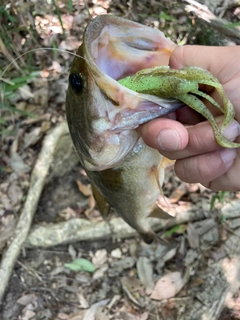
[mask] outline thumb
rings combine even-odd
[[[170,57],[169,66],[174,69],[179,69],[185,67],[194,66],[202,68],[209,71],[213,76],[217,77],[219,81],[223,84],[234,78],[238,74],[240,67],[240,60],[239,58],[240,50],[239,46],[207,46],[189,45],[176,47]]]
[[[194,66],[200,67],[206,69],[210,71],[209,68],[211,68],[212,62],[212,60],[216,60],[213,56],[213,52],[211,51],[215,51],[215,47],[191,45],[187,45],[185,46],[180,46],[175,49],[171,55],[169,64],[171,68],[178,69],[183,67]],[[214,55],[216,54],[215,52]]]

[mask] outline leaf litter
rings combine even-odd
[[[19,258],[19,263],[15,269],[6,294],[5,302],[11,300],[12,304],[5,304],[0,311],[3,319],[18,317],[22,319],[100,319],[140,320],[151,319],[170,319],[173,314],[175,320],[185,300],[193,297],[197,287],[201,289],[206,281],[200,270],[207,270],[207,265],[226,257],[226,251],[220,241],[228,239],[229,234],[224,227],[218,224],[219,210],[217,205],[210,219],[189,223],[171,229],[167,236],[168,244],[163,245],[148,246],[134,239],[106,241],[104,239],[96,243],[87,243],[73,244],[71,249],[63,244],[51,249],[26,249]],[[50,51],[39,51],[35,53],[34,60],[41,70],[37,78],[29,78],[26,84],[17,88],[11,101],[22,111],[34,114],[30,119],[20,113],[7,113],[5,117],[7,124],[1,138],[1,151],[0,166],[4,169],[0,173],[1,182],[0,187],[0,247],[3,253],[14,234],[14,230],[19,211],[28,190],[31,170],[40,150],[43,137],[53,127],[64,120],[64,104],[68,73],[71,58],[69,54]],[[69,14],[66,3],[59,2],[65,32],[72,34],[63,40],[62,27],[55,13],[50,14],[52,6],[44,1],[34,3],[36,15],[34,19],[38,36],[26,38],[21,42],[21,35],[16,32],[12,39],[19,54],[39,45],[63,48],[74,52],[80,43],[83,30],[91,15],[109,12],[125,16],[150,25],[163,28],[167,23],[166,15],[158,19],[149,10],[174,12],[171,7],[172,1],[160,5],[154,2],[138,3],[135,8],[131,7],[131,3],[110,1],[79,2],[79,11]],[[80,166],[76,169],[71,168],[62,178],[54,177],[46,187],[35,218],[35,223],[46,221],[52,223],[77,217],[84,214],[95,221],[99,219],[87,178],[79,174]],[[170,170],[167,175],[164,191],[168,205],[175,204],[179,206],[189,202],[194,203],[197,209],[207,216],[207,212],[211,198],[211,193],[198,185],[190,185],[181,183]],[[26,21],[30,3],[23,6],[14,7],[20,20]],[[80,265],[79,271],[64,267],[65,264],[75,260],[88,261],[88,267]],[[187,32],[185,13],[180,9],[177,15],[182,31]],[[239,220],[228,217],[227,225],[232,231],[239,228]],[[25,65],[25,60],[21,59],[15,66],[16,70]],[[231,308],[236,315],[239,310],[233,299]],[[193,268],[192,277],[184,277],[189,267]],[[228,194],[228,200],[239,199],[237,194]],[[14,55],[14,48],[12,53],[4,53],[11,62]],[[140,15],[144,9],[149,15],[145,18]],[[19,45],[25,41],[29,41],[28,47]],[[58,170],[59,174],[65,169],[62,165]],[[14,303],[19,306],[18,310],[13,308]],[[53,196],[53,190],[58,190],[57,195]],[[68,192],[60,188],[63,184]],[[173,40],[178,36],[172,33]],[[67,203],[67,198],[73,199]]]

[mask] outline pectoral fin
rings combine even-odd
[[[167,220],[165,219],[171,219],[175,218],[175,217],[163,210],[159,207],[156,205],[153,210],[150,214],[149,217],[161,219]]]
[[[99,191],[92,183],[92,189],[93,195],[97,204],[98,208],[103,219],[106,219],[108,216],[111,208],[110,205]]]

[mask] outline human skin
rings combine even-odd
[[[234,149],[226,149],[219,146],[216,142],[211,125],[191,109],[185,106],[184,108],[171,115],[167,118],[161,118],[153,120],[141,126],[139,130],[146,144],[154,148],[158,149],[161,154],[168,158],[176,161],[174,167],[177,176],[182,180],[189,183],[200,183],[206,187],[215,191],[223,190],[226,191],[240,191],[240,148]],[[221,82],[228,97],[231,101],[235,109],[235,120],[224,131],[224,136],[233,141],[240,142],[240,103],[240,46],[215,47],[203,46],[182,46],[175,49],[171,56],[169,64],[171,68],[178,69],[183,67],[194,66],[200,67],[209,71]],[[220,103],[220,100],[217,92],[208,87],[200,87]],[[215,107],[209,106],[217,121],[221,122],[223,118]]]

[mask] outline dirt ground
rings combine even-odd
[[[110,235],[94,241],[72,241],[52,246],[40,242],[36,245],[27,241],[18,257],[0,307],[0,319],[7,320],[66,320],[117,319],[122,320],[225,319],[240,319],[239,269],[240,263],[238,240],[240,235],[238,214],[240,193],[213,193],[198,184],[183,184],[174,174],[173,169],[168,169],[163,190],[166,202],[183,212],[187,207],[195,218],[186,219],[174,226],[161,228],[160,234],[167,242],[145,245],[138,235],[122,238],[110,230]],[[29,189],[32,170],[38,158],[46,134],[65,120],[65,96],[72,57],[68,53],[51,50],[47,52],[34,51],[16,60],[1,77],[7,79],[21,79],[26,75],[35,74],[20,88],[13,92],[6,86],[3,95],[23,113],[14,113],[3,108],[2,117],[5,122],[1,130],[0,167],[0,247],[2,259],[15,235],[15,229]],[[83,31],[91,18],[101,14],[108,13],[127,18],[162,30],[177,44],[235,45],[239,42],[238,38],[229,37],[217,28],[197,18],[197,13],[186,8],[192,2],[178,1],[99,1],[74,1],[72,11],[66,1],[41,1],[4,2],[0,16],[2,33],[7,35],[1,39],[0,67],[2,72],[20,54],[41,47],[50,47],[75,52],[81,42]],[[61,153],[56,156],[42,193],[33,221],[33,227],[44,226],[50,230],[53,225],[63,224],[72,219],[82,219],[97,225],[101,223],[102,219],[94,202],[87,176],[81,167],[68,139],[62,142],[65,158]],[[215,3],[199,1],[193,5],[202,4],[218,18],[234,23],[240,20],[240,7],[237,1],[219,1]],[[83,258],[87,265],[84,270],[74,269],[72,261]],[[117,216],[112,212],[113,222]],[[7,38],[12,43],[7,46]]]

